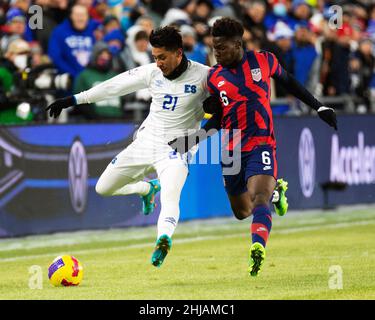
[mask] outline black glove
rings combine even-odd
[[[52,117],[57,118],[61,113],[62,109],[63,109],[76,105],[76,102],[74,96],[69,96],[64,98],[58,99],[56,100],[45,109],[48,113],[49,110],[49,116]]]
[[[334,109],[328,107],[322,106],[317,110],[317,111],[320,118],[337,131],[337,122],[336,115]]]

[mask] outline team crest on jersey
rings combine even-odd
[[[251,69],[251,71],[252,77],[254,81],[259,82],[262,78],[261,69],[259,68],[255,68],[257,69]]]
[[[155,81],[155,85],[158,87],[162,87],[164,83],[163,80],[158,79],[156,80]]]
[[[127,71],[128,75],[135,75],[138,71],[140,69],[137,68],[133,68],[135,69],[131,69]]]

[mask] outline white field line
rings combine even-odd
[[[101,230],[85,230],[69,232],[57,232],[51,235],[33,235],[17,238],[0,239],[0,252],[16,250],[26,250],[40,248],[83,244],[87,243],[116,241],[121,242],[131,240],[144,240],[155,237],[155,226],[148,226],[146,227],[140,227],[120,228]],[[346,207],[339,208],[339,211],[331,212],[326,212],[322,216],[322,210],[317,210],[295,211],[291,210],[283,220],[294,220],[293,227],[284,227],[281,232],[289,233],[293,228],[303,231],[300,228],[327,224],[330,225],[334,223],[330,218],[341,214],[340,219],[342,223],[353,221],[354,214],[348,215],[346,211],[363,209],[367,211],[362,217],[363,221],[367,221],[375,218],[375,206],[359,206],[350,206],[350,210]],[[244,224],[248,229],[249,221],[237,221],[230,217],[221,217],[221,218],[186,221],[179,224],[178,232],[180,236],[188,236],[192,234],[203,234],[212,230],[225,231],[242,232]],[[277,224],[276,219],[274,225],[274,231]]]
[[[375,220],[366,220],[364,221],[354,222],[346,223],[348,222],[339,223],[328,225],[318,226],[300,227],[295,228],[295,227],[282,230],[276,230],[272,231],[272,234],[287,234],[318,230],[327,229],[338,229],[347,227],[351,226],[370,225],[375,225]],[[72,254],[76,255],[90,253],[102,253],[125,250],[129,249],[140,248],[153,247],[153,242],[151,243],[145,243],[131,244],[123,246],[117,246],[110,248],[100,248],[86,249],[74,251]],[[190,237],[182,239],[176,239],[172,242],[175,244],[181,244],[189,242],[194,242],[206,240],[219,240],[225,238],[231,238],[241,236],[249,236],[248,232],[236,232],[236,233],[224,235],[214,235],[194,237]],[[22,260],[30,260],[42,258],[47,257],[53,257],[63,254],[62,251],[54,253],[47,253],[41,254],[20,256],[8,258],[0,258],[0,263],[5,262],[10,262]]]
[[[35,235],[18,238],[0,239],[0,252],[19,250],[25,250],[52,247],[74,245],[93,243],[98,242],[102,243],[111,241],[116,242],[122,242],[132,240],[144,240],[155,237],[155,226],[148,226],[146,227],[99,230],[86,230],[66,233],[62,232],[55,233],[51,235]],[[178,235],[186,237],[193,234],[203,234],[207,232],[218,231],[226,231],[241,232],[244,228],[248,229],[249,221],[234,221],[230,218],[219,218],[210,223],[205,220],[197,220],[193,222],[184,222],[179,225],[178,231]],[[352,223],[352,217],[342,217],[340,222],[336,224],[332,221],[323,217],[315,217],[312,219],[299,219],[294,222],[292,227],[285,227],[280,230],[276,229],[276,223],[272,232],[286,233],[295,232],[292,230],[312,230],[311,227],[319,228],[326,223],[326,226],[347,223]],[[369,220],[375,221],[370,217],[363,216],[363,220],[356,222],[367,224]]]

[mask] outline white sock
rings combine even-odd
[[[138,181],[140,182],[125,185],[124,187],[117,189],[113,195],[121,195],[138,194],[142,196],[144,196],[148,194],[150,190],[150,183],[143,181]]]
[[[161,205],[161,209],[159,217],[157,226],[158,230],[158,239],[161,235],[165,234],[172,237],[177,225],[179,219],[180,213],[179,204],[181,191],[186,180],[187,175],[188,171],[186,167],[182,165],[177,165],[166,168],[159,176],[160,181],[161,185],[161,193],[160,197]]]
[[[179,218],[180,212],[179,208],[179,204],[171,203],[164,203],[163,202],[161,211],[159,217],[157,226],[158,230],[158,239],[161,235],[166,234],[171,238],[176,228]]]

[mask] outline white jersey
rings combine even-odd
[[[75,95],[78,104],[93,103],[101,100],[124,95],[134,92],[138,90],[148,88],[152,98],[149,114],[140,127],[139,131],[143,130],[161,139],[165,142],[169,141],[174,137],[186,135],[189,129],[199,129],[204,113],[202,106],[204,100],[210,95],[206,89],[207,79],[209,67],[190,60],[187,70],[177,78],[173,80],[169,80],[163,76],[162,72],[154,63],[138,67],[120,74],[88,90]]]

